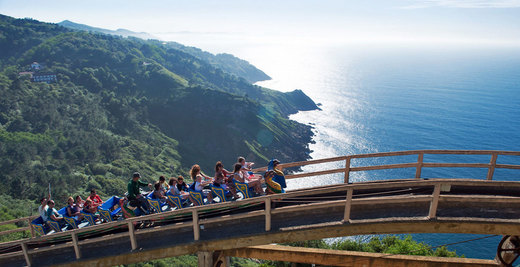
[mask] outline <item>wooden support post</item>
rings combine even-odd
[[[81,252],[79,247],[77,233],[74,232],[70,235],[72,236],[72,240],[76,257],[76,259],[80,259],[81,257]]]
[[[265,231],[270,231],[271,229],[271,198],[266,198],[265,201]]]
[[[22,250],[24,255],[25,261],[26,259],[27,266],[32,266],[31,258],[28,252],[28,248],[26,243],[21,243]]]
[[[194,240],[199,240],[200,238],[200,232],[199,219],[198,212],[197,210],[193,210],[192,213],[193,230],[194,232]]]
[[[28,224],[30,228],[31,234],[31,238],[34,238],[35,236],[35,231],[33,226],[32,223],[31,217],[28,217]]]
[[[349,179],[350,169],[351,158],[347,156],[346,159],[345,171],[344,176],[344,183],[348,184],[349,183]]]
[[[348,188],[347,192],[345,208],[344,217],[344,222],[349,222],[350,220],[351,206],[353,194],[353,188]]]
[[[213,252],[202,251],[198,251],[200,252],[197,252],[198,260],[198,266],[201,267],[213,267]]]
[[[418,160],[416,170],[416,174],[415,178],[418,179],[422,178],[421,177],[421,173],[423,164],[424,153],[422,152],[421,151],[418,155]]]
[[[429,217],[430,219],[434,219],[436,216],[439,198],[442,184],[435,184],[434,191],[432,197],[431,203],[430,204]]]
[[[492,180],[493,178],[494,172],[496,165],[497,158],[499,153],[495,152],[493,154],[492,152],[492,157],[491,157],[489,169],[488,168],[487,180]]]
[[[137,248],[137,243],[136,239],[135,232],[134,222],[128,222],[128,226],[130,239],[131,243],[132,250],[136,250]]]

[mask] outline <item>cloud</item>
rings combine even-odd
[[[435,7],[458,8],[520,8],[520,0],[414,0],[412,4],[402,7],[404,9],[414,9]]]

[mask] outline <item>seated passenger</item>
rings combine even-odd
[[[192,167],[190,170],[190,175],[192,180],[195,181],[197,176],[201,177],[201,181],[208,182],[207,184],[211,183],[213,179],[210,177],[201,172],[200,166],[196,164],[192,166]]]
[[[145,186],[151,187],[151,184],[147,184],[143,182],[139,181],[141,175],[137,172],[133,173],[133,177],[129,182],[127,186],[128,190],[128,193],[127,198],[129,202],[130,206],[140,208],[143,213],[148,213],[148,201],[141,194],[139,188]]]
[[[38,212],[40,216],[43,220],[43,221],[47,221],[48,218],[46,213],[47,213],[48,206],[47,203],[50,198],[50,196],[46,197],[48,198],[44,197],[40,200],[41,205],[38,208]]]
[[[63,220],[63,218],[57,211],[54,207],[55,207],[55,203],[52,199],[47,202],[48,208],[46,213],[47,217],[47,222],[48,220],[52,220],[58,222],[64,221]]]
[[[170,191],[169,189],[168,193],[174,196],[176,195],[180,195],[182,199],[186,199],[189,197],[189,193],[184,191],[180,191],[177,186],[178,182],[178,181],[175,177],[171,177],[169,180]],[[181,178],[183,177],[181,176],[180,176]]]
[[[177,187],[180,192],[186,192],[188,191],[188,187],[186,183],[185,184],[183,176],[179,175],[177,178]]]
[[[244,157],[239,157],[238,160],[238,162],[241,166],[241,170],[243,174],[244,179],[248,181],[253,181],[258,180],[260,181],[262,177],[259,175],[254,175],[254,174],[251,169],[254,164],[253,162],[246,162]]]
[[[159,181],[158,181],[161,186],[163,193],[164,194],[168,191],[170,187],[166,181],[165,182],[165,178],[164,176],[160,176]]]
[[[283,193],[282,188],[280,184],[273,180],[274,175],[274,171],[270,170],[271,171],[267,171],[264,176],[265,180],[267,186],[265,191],[267,195],[268,194],[270,194]]]
[[[158,182],[154,184],[153,199],[156,199],[162,201],[160,202],[164,202],[166,199],[165,195],[164,194],[163,190],[160,183]]]
[[[96,213],[97,209],[97,207],[93,205],[92,201],[88,199],[87,199],[84,204],[83,209],[84,212],[93,214]]]
[[[81,221],[83,218],[83,216],[80,211],[81,210],[76,204],[75,206],[74,199],[71,197],[69,197],[67,201],[68,203],[66,210],[67,217],[74,217],[77,221]]]
[[[85,201],[80,197],[82,196],[78,195],[75,198],[75,205],[81,209],[83,208]]]
[[[103,200],[97,194],[95,189],[91,189],[89,197],[87,197],[87,200],[90,200],[92,202],[92,206],[97,209],[97,207],[101,206],[103,204]]]
[[[280,162],[276,159],[273,159],[269,162],[267,170],[270,171],[274,171],[272,180],[280,185],[282,189],[287,187],[285,178],[284,174],[278,167]]]
[[[223,165],[219,160],[216,164],[215,169],[215,179],[221,174],[223,177],[223,181],[224,182],[220,181],[217,183],[226,186],[221,188],[228,190],[232,193],[234,198],[237,199],[238,197],[235,186],[233,182],[233,173],[230,172],[225,169],[224,169]]]
[[[206,186],[212,183],[211,178],[201,173],[199,165],[193,165],[190,171],[190,174],[194,182],[192,186],[189,188],[202,193],[204,197],[207,197],[208,201],[208,203],[213,203],[213,199],[212,194],[211,192],[208,193],[203,191],[204,186]],[[206,178],[210,178],[203,181],[202,181],[203,177]],[[193,203],[197,203],[196,202],[192,200]]]
[[[233,178],[239,182],[243,183],[247,183],[249,188],[254,188],[255,193],[260,194],[258,195],[263,195],[265,194],[262,189],[261,185],[260,180],[247,180],[244,176],[242,169],[242,165],[240,163],[236,163],[234,167],[234,169]]]

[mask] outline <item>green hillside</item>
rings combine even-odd
[[[6,185],[0,188],[0,194],[17,199],[36,199],[43,196],[49,183],[52,185],[54,198],[63,202],[68,194],[84,194],[89,188],[97,188],[101,195],[123,194],[126,190],[126,183],[132,172],[141,171],[145,181],[155,180],[160,175],[171,176],[185,173],[192,164],[199,163],[205,172],[211,175],[214,162],[221,159],[229,169],[240,154],[262,166],[273,156],[285,161],[307,160],[312,133],[309,127],[290,120],[286,116],[299,110],[315,109],[316,105],[300,90],[284,93],[249,84],[245,78],[230,74],[201,58],[158,42],[71,30],[60,26],[27,19],[16,19],[0,15],[0,148],[0,178]],[[50,84],[32,81],[29,75],[19,75],[29,71],[39,74],[55,74],[57,81]],[[40,71],[31,70],[32,62],[38,62],[42,67]]]

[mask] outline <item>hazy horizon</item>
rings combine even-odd
[[[136,1],[71,1],[61,0],[47,1],[42,6],[40,1],[30,0],[11,1],[7,0],[0,0],[0,13],[17,18],[30,18],[46,22],[56,23],[66,20],[95,27],[116,30],[121,28],[137,32],[146,32],[165,41],[174,41],[187,45],[200,47],[211,52],[227,52],[218,48],[230,44],[276,44],[313,45],[367,44],[446,45],[520,47],[520,0],[500,0],[496,1],[474,0],[401,0],[389,2],[378,0],[363,2],[347,2],[336,0],[316,1],[277,1],[247,2],[235,0],[221,1],[211,1],[203,0],[170,2],[165,0],[144,2]]]

